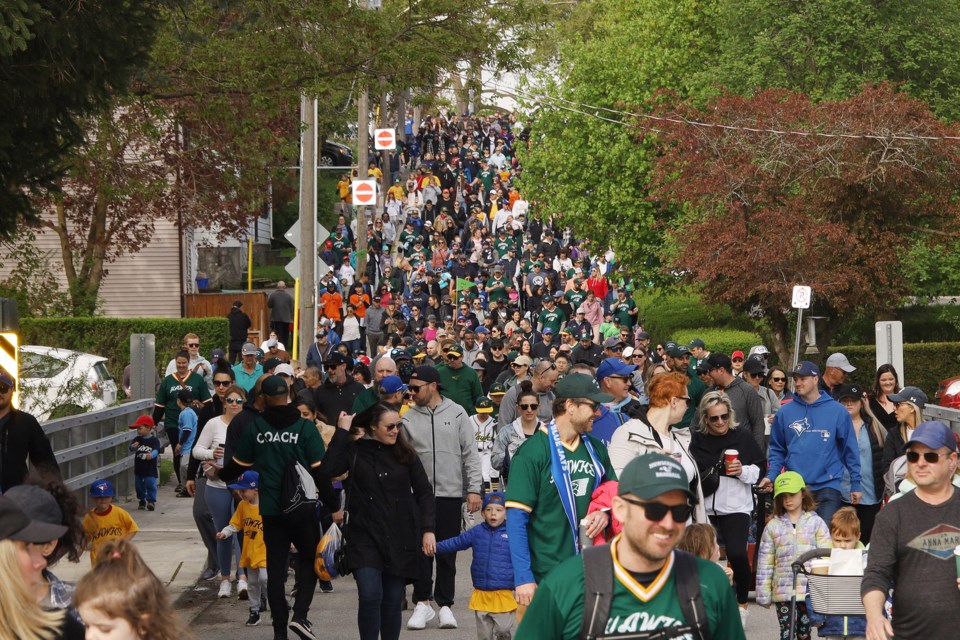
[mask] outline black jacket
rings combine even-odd
[[[434,532],[435,520],[434,494],[419,457],[405,465],[396,460],[391,447],[373,439],[365,438],[354,441],[347,430],[337,429],[320,467],[321,482],[328,487],[331,479],[350,471],[350,479],[345,483],[348,494],[347,560],[350,568],[375,567],[390,575],[404,577],[410,584],[419,577],[419,557],[423,532]]]
[[[252,325],[250,318],[239,308],[234,307],[230,311],[227,316],[229,324],[230,342],[230,347],[239,349],[242,344],[247,341],[247,331]]]
[[[41,473],[55,473],[59,478],[60,472],[51,445],[39,423],[33,415],[12,408],[6,419],[0,419],[0,488],[4,491],[23,483],[28,471],[27,461]]]
[[[360,383],[349,378],[344,385],[335,385],[328,378],[321,386],[315,389],[305,389],[298,394],[298,398],[312,400],[318,412],[322,413],[327,419],[327,424],[335,424],[341,412],[352,414],[353,401],[366,388]]]

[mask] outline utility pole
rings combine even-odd
[[[299,352],[304,360],[313,342],[317,323],[315,301],[317,296],[316,271],[317,251],[316,240],[317,214],[316,191],[317,151],[317,101],[304,95],[301,98],[301,118],[300,197],[299,201],[300,225],[300,279],[301,289],[299,314],[300,318]]]
[[[361,91],[359,98],[358,119],[358,179],[366,179],[368,169],[369,127],[368,90],[365,85]],[[358,275],[366,272],[367,248],[367,224],[366,207],[360,205],[357,210],[357,262],[356,271]]]
[[[391,187],[390,154],[395,151],[395,147],[393,150],[382,150],[380,166],[382,173],[382,181],[381,196],[385,202],[387,190]],[[379,125],[380,128],[389,128],[388,105],[385,81],[381,78],[380,112]]]

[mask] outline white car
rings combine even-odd
[[[107,359],[100,356],[50,347],[25,345],[20,347],[20,408],[36,417],[40,422],[106,408],[116,403],[118,390],[117,383],[106,367]]]

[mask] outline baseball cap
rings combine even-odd
[[[834,353],[828,357],[825,366],[838,368],[848,373],[856,371],[856,367],[853,366],[845,355],[841,353]]]
[[[519,355],[513,360],[513,364],[521,365],[526,366],[530,366],[533,364],[533,360],[529,356],[523,355]]]
[[[247,342],[242,345],[241,354],[245,356],[250,355],[256,355],[258,350],[255,344],[251,342]]]
[[[620,376],[630,376],[637,369],[637,365],[630,365],[619,358],[614,358],[610,357],[603,360],[597,369],[596,378],[598,382],[611,375]]]
[[[490,388],[488,394],[489,396],[500,395],[500,396],[505,395],[506,391],[504,383],[494,383]]]
[[[694,338],[694,339],[690,341],[689,346],[690,349],[697,348],[705,348],[705,343],[702,339],[698,338]]]
[[[462,346],[456,343],[452,343],[446,348],[445,353],[449,355],[454,355],[458,357],[462,357],[464,352]]]
[[[378,385],[378,391],[381,396],[390,395],[407,390],[408,385],[404,384],[401,378],[395,375],[391,375],[389,376],[385,376]]]
[[[796,377],[819,376],[820,374],[818,367],[813,363],[809,361],[800,361],[791,372],[791,376]]]
[[[325,367],[334,367],[350,363],[345,356],[338,351],[334,351],[327,356],[323,363]]]
[[[626,464],[619,476],[618,495],[630,494],[642,499],[650,500],[670,491],[679,490],[691,497],[695,497],[691,491],[686,473],[680,463],[674,458],[658,453],[648,453],[636,457]]]
[[[505,506],[505,497],[503,493],[498,491],[493,491],[495,492],[490,492],[484,495],[482,506],[484,509],[490,504]]]
[[[594,378],[582,373],[574,373],[567,375],[560,379],[555,388],[555,394],[557,398],[586,398],[595,402],[604,403],[611,402],[614,397],[601,391],[597,382]]]
[[[618,336],[611,336],[605,340],[603,344],[604,348],[610,348],[614,347],[618,345],[625,345],[626,343],[621,340]]]
[[[754,374],[763,374],[766,368],[762,360],[751,357],[746,360],[743,370],[747,373]]]
[[[622,354],[622,358],[624,358],[624,359],[633,357],[635,351],[633,347],[628,346],[623,350]]]
[[[725,354],[715,352],[710,354],[706,361],[708,371],[719,368],[723,368],[729,372],[732,368],[731,358]]]
[[[887,399],[894,403],[901,402],[909,402],[915,405],[922,411],[928,401],[926,394],[919,388],[911,386],[906,386],[897,393],[888,395]]]
[[[542,331],[541,333],[544,335],[551,335],[553,334],[553,330],[549,327],[545,327]]]
[[[951,430],[944,424],[938,421],[925,421],[918,425],[908,441],[904,446],[904,450],[907,450],[912,444],[917,443],[925,445],[935,450],[945,446],[952,451],[957,451],[957,442]]]
[[[191,390],[187,388],[181,388],[177,393],[177,399],[185,404],[193,401],[193,395]]]
[[[799,492],[806,487],[805,481],[801,475],[794,471],[789,471],[779,474],[774,482],[774,498],[784,493],[794,494]]]
[[[743,359],[744,355],[743,351],[739,350],[735,350],[731,355],[731,359],[738,358]]]
[[[19,503],[19,498],[15,500],[6,494],[0,497],[0,540],[14,540],[31,543],[45,543],[58,539],[65,534],[68,528],[64,525],[45,522],[35,519],[26,513]],[[46,494],[41,488],[34,487]]]
[[[685,356],[690,354],[690,349],[686,346],[672,342],[665,346],[665,350],[669,356],[677,358]]]
[[[137,418],[137,420],[133,424],[129,425],[129,429],[136,429],[142,426],[153,428],[156,426],[155,422],[151,416],[147,415],[144,415]]]
[[[645,331],[641,331],[635,336],[639,340],[649,340],[650,336],[649,332]]]
[[[225,358],[225,353],[223,349],[219,348],[216,348],[212,350],[210,361],[213,363],[215,363],[222,358]]]
[[[492,413],[494,409],[494,405],[491,399],[487,397],[480,397],[475,403],[475,408],[477,413],[481,413],[486,414]]]
[[[439,373],[433,366],[423,365],[415,368],[410,377],[411,382],[415,380],[426,383],[437,383],[439,386],[440,380]]]
[[[281,377],[277,375],[271,375],[266,377],[261,384],[261,394],[268,396],[279,396],[288,393],[289,389],[287,382]]]
[[[288,363],[281,363],[275,367],[274,371],[274,375],[286,375],[291,377],[291,378],[295,376],[295,372],[292,366]]]
[[[274,357],[272,357],[265,360],[262,365],[264,372],[268,372],[275,369],[278,366],[283,363],[281,359]]]
[[[855,384],[844,384],[839,387],[834,396],[837,401],[847,398],[855,398],[859,399],[863,397],[863,392],[860,386]]]
[[[266,341],[266,346],[269,347],[267,348],[276,346],[279,344],[277,339],[275,338],[271,338]]]
[[[242,473],[242,475],[233,483],[227,485],[230,490],[258,489],[259,485],[259,475],[257,471],[249,470]]]

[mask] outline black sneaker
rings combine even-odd
[[[293,618],[289,624],[289,628],[303,640],[316,640],[316,636],[312,632],[312,626],[310,622],[304,618]]]
[[[252,609],[251,608],[248,619],[246,622],[246,626],[250,627],[259,625],[261,621],[260,613]]]
[[[140,500],[138,504],[138,510],[145,510],[146,508],[146,501],[144,500]]]
[[[149,511],[154,511],[155,509],[155,502],[148,502],[146,508]]]
[[[331,581],[319,580],[318,579],[318,583],[321,593],[333,593],[334,587]]]

